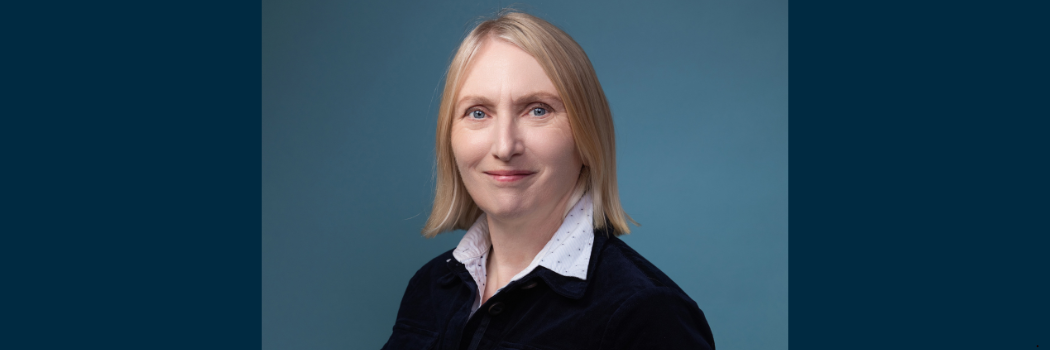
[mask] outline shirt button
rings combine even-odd
[[[499,314],[503,311],[504,307],[503,303],[501,302],[496,302],[491,305],[488,310],[489,310],[489,314],[494,316]]]
[[[532,282],[522,287],[521,289],[524,290],[530,289],[536,287],[538,283],[536,281],[532,281]]]

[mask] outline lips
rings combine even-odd
[[[520,180],[536,173],[532,171],[520,170],[494,170],[492,171],[485,171],[484,173],[490,176],[495,180],[499,182],[512,182]]]

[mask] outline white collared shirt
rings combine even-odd
[[[580,198],[566,215],[561,226],[528,266],[511,279],[508,284],[523,277],[534,270],[538,266],[542,266],[563,276],[586,280],[588,266],[594,239],[592,218],[593,207],[589,192]],[[471,316],[481,305],[481,299],[485,290],[487,279],[486,264],[491,246],[489,231],[485,214],[482,214],[466,233],[453,253],[453,257],[463,265],[478,285],[479,293],[471,309]]]

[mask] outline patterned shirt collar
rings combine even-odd
[[[585,280],[594,240],[593,227],[593,207],[591,197],[588,192],[580,198],[566,215],[562,224],[544,247],[527,267],[510,280],[514,281],[520,279],[540,266],[544,267],[560,275]],[[491,245],[486,215],[482,214],[466,233],[453,253],[453,257],[465,266],[477,284],[483,294],[487,275],[485,267]]]

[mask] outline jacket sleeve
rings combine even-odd
[[[703,313],[693,301],[668,287],[650,287],[639,291],[622,303],[609,319],[601,343],[601,349],[700,349],[714,350],[714,343],[710,328]]]

